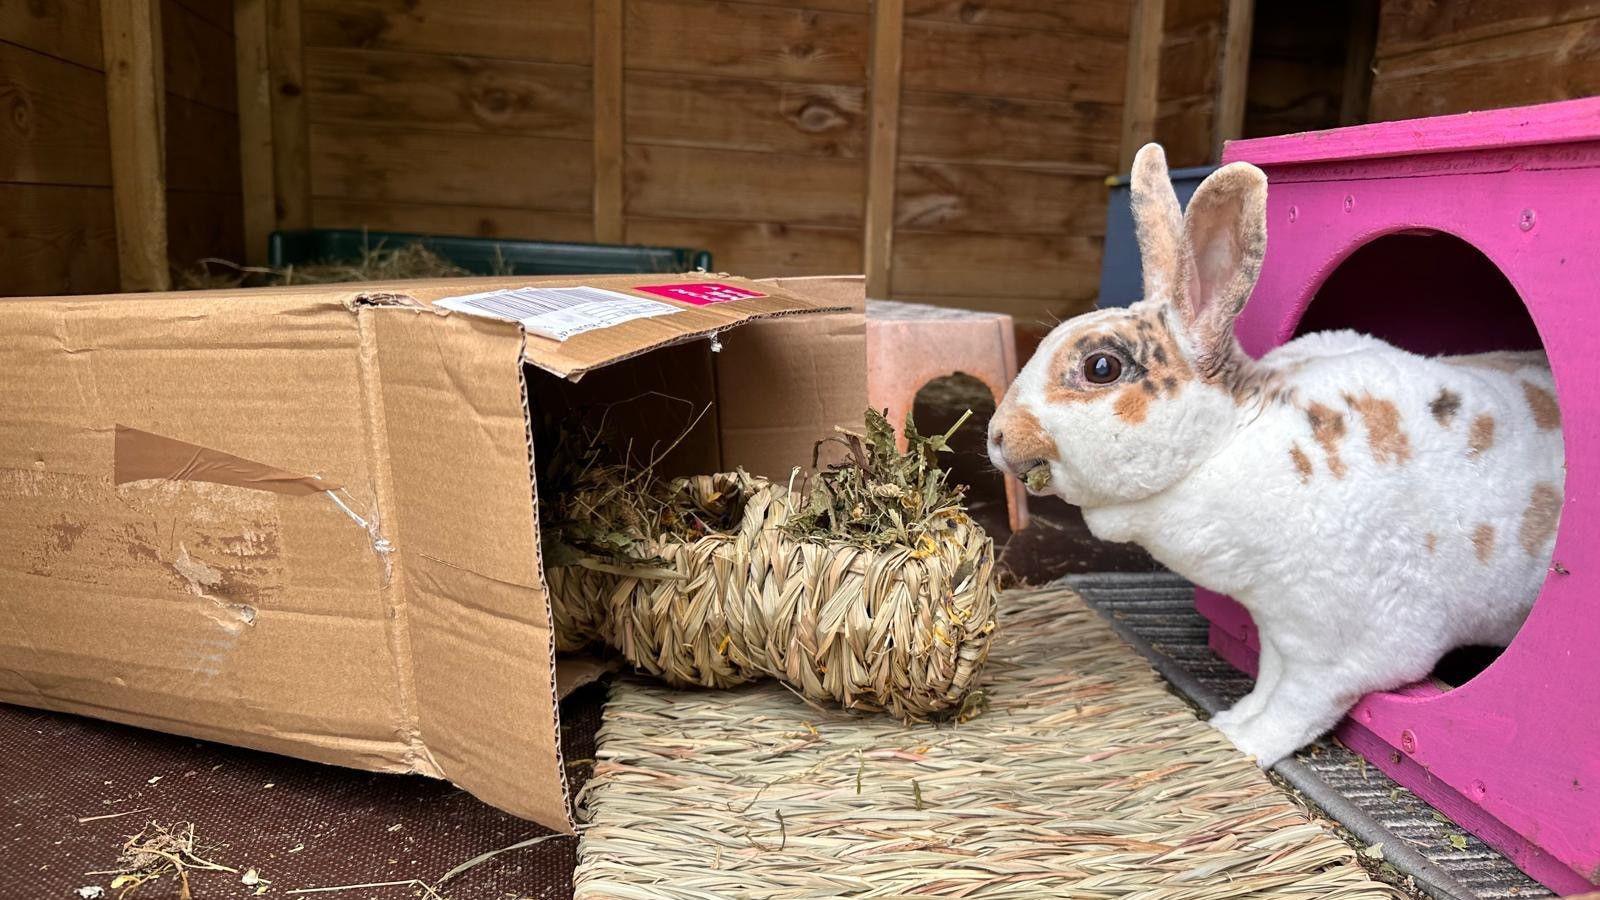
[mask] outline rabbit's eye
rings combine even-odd
[[[1117,380],[1122,372],[1122,362],[1112,354],[1101,352],[1090,354],[1085,358],[1083,364],[1083,374],[1088,381],[1095,384],[1108,384]]]

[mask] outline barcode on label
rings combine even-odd
[[[495,291],[438,300],[434,305],[451,310],[520,323],[526,331],[562,341],[580,333],[609,327],[628,321],[678,313],[681,308],[664,303],[607,290],[587,287],[559,287],[543,288],[527,287]]]

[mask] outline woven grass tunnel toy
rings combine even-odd
[[[996,625],[993,542],[968,515],[934,458],[950,436],[921,437],[907,422],[908,454],[897,452],[892,430],[882,416],[869,413],[866,434],[840,433],[847,459],[812,478],[779,483],[740,472],[660,480],[647,468],[597,464],[595,444],[546,468],[558,489],[542,514],[549,535],[544,548],[559,651],[576,651],[597,643],[616,649],[638,670],[679,686],[723,688],[773,676],[809,700],[918,720],[969,714],[982,698],[976,690]]]

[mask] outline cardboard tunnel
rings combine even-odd
[[[755,281],[702,274],[543,279],[503,278],[0,301],[6,353],[0,355],[0,561],[0,701],[80,714],[361,769],[445,777],[492,805],[564,832],[572,829],[559,734],[558,696],[598,670],[596,665],[556,660],[539,550],[533,435],[535,419],[608,403],[640,446],[671,448],[669,464],[684,471],[748,470],[775,477],[811,463],[813,444],[839,425],[858,425],[866,402],[862,280],[858,278]],[[473,310],[440,308],[435,301],[476,295],[490,298]],[[523,321],[488,317],[505,298]]]

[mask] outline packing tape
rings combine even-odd
[[[293,495],[303,495],[338,490],[341,486],[316,476],[297,473],[195,444],[119,424],[115,428],[114,480],[117,485],[148,479],[202,481]]]

